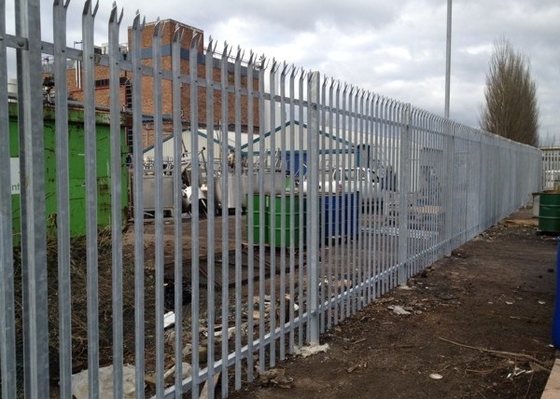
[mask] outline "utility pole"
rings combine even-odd
[[[446,55],[446,69],[445,92],[445,106],[444,115],[446,119],[449,119],[450,97],[450,81],[451,59],[451,42],[452,20],[452,0],[447,0],[447,20]]]

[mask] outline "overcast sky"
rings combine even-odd
[[[130,26],[137,10],[148,22],[170,18],[203,30],[206,43],[210,36],[220,44],[225,41],[237,47],[309,70],[318,70],[322,75],[417,106],[440,115],[444,114],[447,0],[284,0],[280,1],[264,0],[119,0],[116,5],[124,10],[123,28]],[[552,136],[560,140],[560,50],[558,44],[560,37],[560,0],[454,0],[453,7],[450,119],[478,128],[488,65],[494,43],[502,37],[507,38],[516,50],[528,57],[532,75],[537,84],[541,137]],[[75,40],[80,40],[80,18],[84,3],[80,0],[72,0],[68,8],[69,40],[75,30]],[[99,9],[96,18],[96,32],[106,32],[106,22],[114,0],[99,0]],[[50,25],[47,15],[51,13],[52,1],[42,0],[43,28]]]

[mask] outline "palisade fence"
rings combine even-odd
[[[541,151],[436,116],[420,109],[289,65],[225,46],[219,53],[211,40],[201,57],[197,35],[191,40],[187,72],[181,66],[184,33],[177,28],[170,45],[161,45],[162,21],[155,25],[149,59],[139,50],[145,24],[137,13],[129,29],[130,43],[126,53],[118,43],[122,14],[114,5],[107,25],[108,43],[103,53],[95,52],[94,31],[97,9],[88,0],[83,8],[81,49],[67,47],[67,1],[53,1],[53,43],[43,42],[40,20],[40,0],[16,2],[15,32],[6,32],[6,23],[0,23],[0,119],[5,124],[0,139],[0,341],[2,397],[70,397],[86,385],[90,397],[106,397],[110,388],[116,397],[181,397],[184,392],[198,398],[204,386],[210,397],[224,396],[304,347],[319,348],[320,335],[531,200],[530,195],[540,189]],[[149,94],[153,107],[154,138],[150,172],[146,172],[142,141],[145,99]],[[102,66],[108,69],[110,101],[102,119],[96,101],[96,69]],[[67,67],[80,64],[83,101],[69,101]],[[8,96],[8,58],[17,58],[17,91]],[[50,56],[54,90],[44,97],[44,55]],[[127,72],[131,101],[123,107],[120,80]],[[123,119],[130,119],[132,143],[123,144]],[[174,173],[163,167],[170,159],[163,151],[170,138]],[[162,101],[172,101],[173,113],[163,118]],[[192,154],[206,153],[182,163],[186,144]],[[194,187],[185,207],[183,185]],[[171,120],[173,135],[165,136],[162,127]],[[162,63],[162,49],[171,55],[171,63]],[[99,139],[103,128],[108,129],[107,141]],[[7,19],[4,1],[0,11],[3,22]],[[83,232],[73,227],[84,219]],[[147,76],[153,91],[145,92]],[[148,175],[153,189],[144,189]],[[111,385],[105,387],[107,369]]]
[[[558,185],[560,182],[560,148],[556,147],[544,147],[546,148],[541,148],[543,156],[542,171],[542,189],[546,191],[547,190],[556,190]]]

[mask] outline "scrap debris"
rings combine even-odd
[[[529,374],[533,372],[532,370],[524,370],[520,368],[516,367],[514,367],[514,370],[510,373],[508,374],[506,378],[509,379],[524,374]]]
[[[288,389],[293,387],[293,381],[294,379],[285,375],[285,369],[277,368],[275,369],[271,369],[259,375],[259,382],[264,386],[276,386],[276,387]]]
[[[80,372],[72,375],[71,379],[72,389],[72,396],[78,399],[87,399],[89,390],[88,370],[85,369]],[[112,397],[113,393],[113,382],[114,374],[113,365],[99,368],[99,391],[100,397]],[[122,384],[124,398],[133,398],[136,396],[135,369],[134,365],[124,365],[122,370],[123,382],[123,386]]]
[[[346,371],[349,373],[351,373],[359,369],[365,369],[369,366],[368,365],[367,361],[361,361],[347,368]]]
[[[441,374],[437,373],[432,373],[428,376],[432,379],[435,380],[439,380],[443,379],[443,376]]]
[[[403,308],[403,307],[396,305],[392,305],[388,307],[388,309],[394,311],[392,312],[398,315],[410,315],[411,313]]]
[[[329,345],[327,344],[323,344],[325,345],[311,345],[303,347],[296,347],[295,349],[295,353],[296,355],[300,355],[303,357],[307,357],[322,352],[326,353],[329,349]]]
[[[192,375],[192,366],[186,362],[182,362],[181,373],[182,378],[184,379]],[[164,381],[168,380],[170,377],[175,375],[176,371],[176,366],[174,365],[169,368],[169,369],[165,371],[163,377]],[[146,374],[144,378],[145,382],[151,385],[156,385],[156,376],[152,374]]]

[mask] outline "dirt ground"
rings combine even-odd
[[[328,351],[307,357],[289,357],[274,369],[238,391],[231,393],[230,398],[288,398],[366,398],[370,399],[423,398],[541,398],[555,357],[551,334],[556,284],[556,238],[537,233],[537,219],[532,218],[532,209],[523,209],[472,240],[409,281],[406,288],[395,289],[352,317],[346,320],[321,337],[321,344],[328,344]],[[398,315],[392,309],[399,306],[411,314]]]

